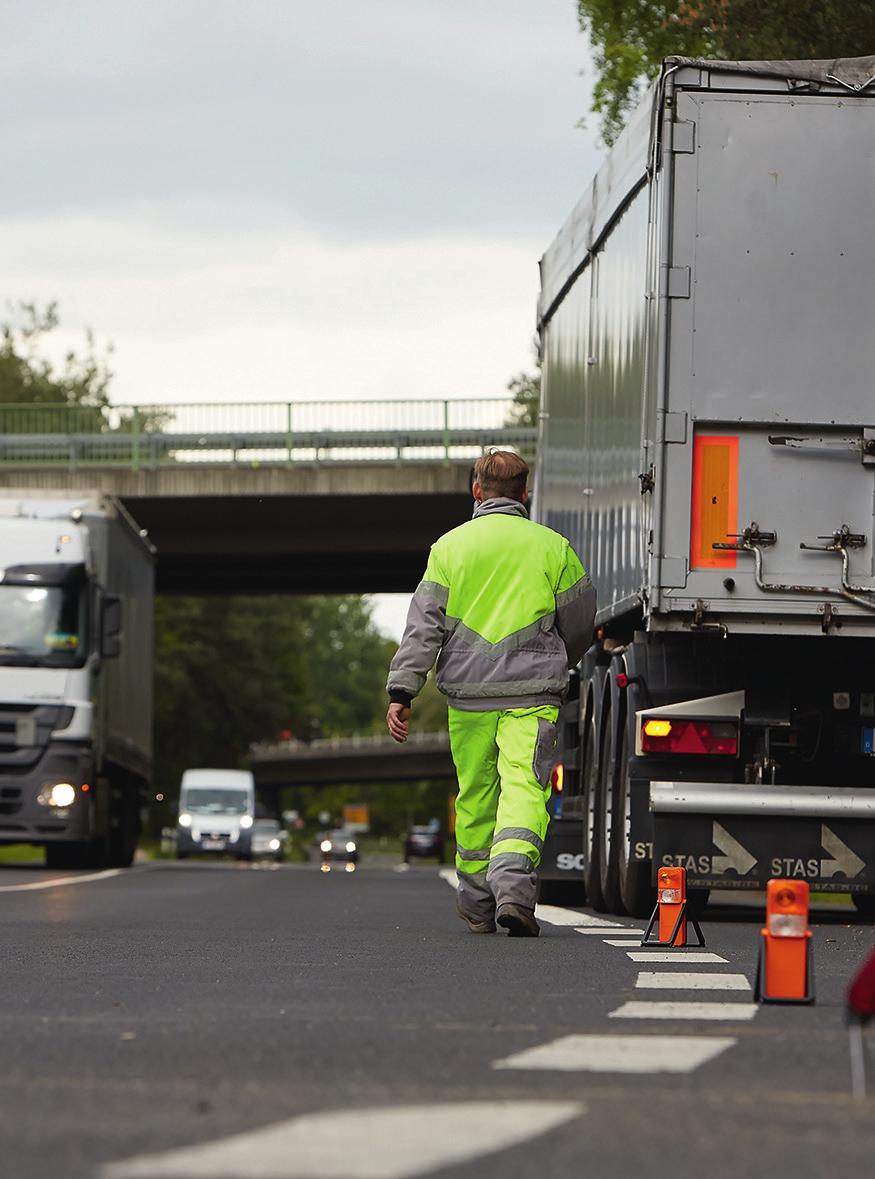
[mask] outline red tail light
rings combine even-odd
[[[641,734],[641,748],[644,753],[657,753],[715,755],[736,755],[738,740],[736,725],[731,722],[714,722],[669,718],[648,718],[643,724]]]

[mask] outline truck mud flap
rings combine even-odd
[[[550,824],[544,846],[539,874],[545,880],[567,881],[573,883],[582,877],[583,867],[583,822],[578,820],[561,819]]]
[[[678,784],[673,797],[666,788],[673,784],[653,783],[651,791],[655,866],[684,866],[689,887],[707,888],[762,889],[770,878],[797,878],[806,880],[815,891],[875,893],[875,817],[868,797],[848,794],[835,805],[837,793],[804,788],[762,787],[756,791],[736,786],[735,813],[716,813],[706,803],[708,792],[706,784]],[[733,788],[717,787],[718,791],[727,793]],[[847,811],[863,811],[849,818]],[[860,798],[859,808],[852,804]]]

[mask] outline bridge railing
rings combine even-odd
[[[120,467],[134,470],[183,463],[214,465],[292,465],[299,463],[450,461],[469,461],[489,445],[507,445],[526,452],[534,449],[536,429],[519,421],[519,409],[509,397],[476,399],[187,403],[94,407],[43,404],[0,404],[0,467]]]

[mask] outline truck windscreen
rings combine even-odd
[[[242,815],[249,811],[249,799],[247,793],[241,790],[204,787],[206,788],[189,788],[185,794],[183,809],[193,814],[228,815]]]
[[[0,665],[62,667],[81,666],[86,654],[85,629],[86,597],[83,585],[47,586],[0,584]]]

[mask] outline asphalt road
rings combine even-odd
[[[751,979],[760,914],[750,909],[709,911],[703,924],[709,952],[726,961],[635,962],[620,930],[601,929],[565,910],[547,910],[540,940],[470,935],[454,914],[452,890],[433,868],[318,872],[317,868],[158,863],[36,888],[62,874],[11,868],[0,870],[0,934],[4,948],[0,1020],[0,1171],[5,1179],[138,1179],[150,1176],[283,1179],[388,1179],[421,1173],[462,1179],[585,1176],[871,1175],[875,1152],[875,1099],[852,1100],[841,1001],[848,977],[873,943],[873,929],[846,913],[815,915],[816,1006],[751,1008],[737,975]],[[702,1019],[700,1003],[737,1005]],[[686,988],[661,974],[694,976]],[[610,1015],[619,1010],[644,1012],[645,1019]]]

